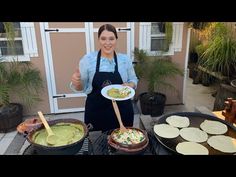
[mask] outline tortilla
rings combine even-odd
[[[210,134],[214,134],[217,135],[226,133],[228,130],[227,126],[224,124],[218,121],[206,120],[200,124],[201,129],[206,132]]]
[[[167,123],[175,127],[184,128],[184,127],[188,127],[190,125],[189,118],[187,117],[175,115],[171,115],[173,116],[168,117],[166,120]]]
[[[181,154],[186,155],[208,155],[209,153],[208,149],[202,145],[198,143],[194,142],[180,142],[182,143],[178,143],[176,147],[176,151]]]
[[[154,132],[159,136],[165,138],[177,138],[175,137],[179,136],[179,129],[168,124],[158,124],[154,125]]]
[[[208,138],[208,137],[207,133],[203,131],[198,128],[192,127],[188,127],[190,128],[182,128],[180,131],[180,136],[184,139],[188,141],[202,143],[200,142],[205,142]]]
[[[235,153],[236,151],[236,139],[233,138],[228,136],[222,135],[215,135],[217,136],[213,136],[208,139],[207,143],[213,148],[222,152],[229,153]]]

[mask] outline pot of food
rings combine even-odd
[[[108,139],[108,143],[112,149],[116,151],[116,154],[135,154],[133,155],[141,154],[145,151],[149,143],[149,139],[147,134],[146,131],[137,128],[131,127],[126,127],[127,129],[128,130],[124,132],[120,131],[120,128],[113,130],[111,134]]]
[[[83,144],[84,140],[88,135],[88,131],[92,128],[89,123],[88,127],[84,122],[76,119],[59,119],[57,120],[48,121],[48,123],[52,130],[58,137],[58,139],[56,143],[52,145],[47,143],[46,139],[47,135],[47,132],[43,124],[39,127],[35,127],[32,131],[28,132],[28,134],[26,137],[28,142],[34,147],[38,154],[43,155],[72,155],[77,153],[81,148]]]

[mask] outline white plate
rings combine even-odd
[[[114,85],[109,85],[105,87],[101,90],[101,94],[106,98],[112,100],[120,101],[127,100],[131,98],[135,95],[135,90],[132,88],[128,86],[125,86],[117,84],[112,84]],[[110,97],[108,94],[107,96],[107,91],[111,89],[111,88],[120,89],[125,88],[125,87],[129,88],[129,89],[131,92],[127,97],[123,98],[116,98]]]

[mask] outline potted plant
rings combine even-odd
[[[210,75],[215,77],[220,82],[219,87],[216,96],[213,110],[220,110],[224,109],[224,101],[229,97],[235,98],[236,94],[235,89],[231,88],[230,82],[233,78],[236,72],[236,43],[235,34],[232,28],[228,28],[224,23],[219,22],[213,23],[204,31],[208,36],[205,41],[204,50],[202,50],[199,59],[199,68],[204,72]]]
[[[10,62],[5,60],[4,56],[0,56],[0,132],[7,132],[15,129],[18,124],[22,122],[23,112],[23,106],[18,103],[12,103],[12,100],[19,100],[23,103],[29,108],[36,102],[40,100],[40,92],[43,87],[43,83],[40,72],[37,68],[34,68],[31,62],[21,62],[17,61],[17,58],[13,58]],[[12,33],[8,32],[15,29],[11,28],[6,30],[7,35],[11,34],[11,38],[9,38],[9,45],[14,46],[14,40],[12,40]],[[8,27],[10,26],[8,23]],[[14,39],[14,34],[13,37]]]
[[[208,70],[212,72],[219,72],[223,75],[229,78],[236,71],[236,41],[234,37],[233,36],[233,32],[229,29],[222,23],[216,23],[214,27],[214,29],[211,34],[211,36],[207,44],[207,47],[200,57],[200,59],[199,64],[204,67]]]
[[[144,92],[139,95],[141,110],[142,110],[142,114],[146,115],[150,115],[154,117],[163,114],[166,100],[166,95],[158,91],[162,88],[167,88],[174,89],[174,86],[165,79],[172,77],[173,77],[177,75],[183,75],[182,71],[176,64],[172,62],[170,58],[161,56],[155,56],[151,57],[147,55],[147,54],[144,50],[140,50],[136,47],[134,51],[134,56],[137,61],[137,63],[135,66],[135,70],[138,78],[140,79],[144,79],[147,81],[148,87],[148,91]]]

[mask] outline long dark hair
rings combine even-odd
[[[101,26],[98,31],[98,39],[100,37],[101,33],[105,30],[112,32],[113,32],[117,40],[118,38],[118,37],[116,29],[113,25],[109,24],[105,24]]]

